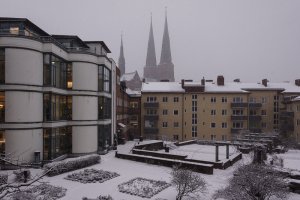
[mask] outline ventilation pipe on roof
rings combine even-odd
[[[298,86],[300,86],[300,79],[296,79],[295,81],[295,85]]]
[[[201,85],[203,85],[204,87],[205,83],[205,78],[203,77],[201,81]]]
[[[220,75],[217,77],[217,85],[220,86],[224,86],[224,76]]]
[[[238,79],[234,79],[233,81],[239,83],[240,81],[239,77]]]
[[[262,85],[265,85],[263,86],[267,87],[268,80],[267,79],[263,79],[262,81]]]
[[[184,88],[185,80],[183,79],[181,79],[181,84],[182,88]]]

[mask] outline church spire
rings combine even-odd
[[[157,66],[156,57],[155,48],[154,39],[152,23],[152,13],[151,15],[151,19],[150,30],[148,44],[147,54],[146,63],[146,67],[148,66],[152,67],[156,67]]]
[[[167,9],[166,7],[165,16],[165,22],[163,38],[162,45],[162,49],[161,53],[160,64],[167,63],[171,63],[172,61],[171,53],[170,42],[169,34],[168,29],[167,13]]]
[[[121,43],[120,50],[120,54],[118,62],[118,64],[120,71],[120,76],[122,76],[125,72],[125,59],[124,55],[123,42],[123,35],[121,35]]]

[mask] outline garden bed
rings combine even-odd
[[[133,195],[139,196],[143,198],[150,198],[157,194],[171,185],[164,181],[157,181],[149,179],[141,178],[136,178],[124,183],[123,183],[119,185],[118,186],[120,192],[127,193]]]
[[[97,182],[102,183],[113,178],[120,176],[118,173],[106,171],[93,169],[84,169],[86,170],[70,174],[66,177],[64,178],[67,180],[75,181],[83,183],[95,183]]]

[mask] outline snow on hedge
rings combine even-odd
[[[51,163],[44,165],[44,170],[45,172],[49,171],[47,175],[49,176],[53,176],[61,174],[66,172],[71,171],[93,165],[99,163],[100,163],[101,157],[100,159],[100,155],[94,154],[91,155],[83,156],[75,158],[67,159],[68,160],[59,161]]]
[[[116,177],[121,175],[114,172],[105,171],[101,170],[91,169],[84,169],[86,170],[75,173],[69,174],[65,179],[73,181],[77,181],[83,183],[94,183],[99,182],[101,183]]]

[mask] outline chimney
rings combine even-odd
[[[185,80],[183,79],[181,79],[181,84],[182,88],[184,88]]]
[[[232,81],[239,83],[240,81],[240,79],[235,79]]]
[[[221,75],[220,74],[217,78],[217,85],[220,86],[224,86],[224,77]]]
[[[300,86],[300,79],[296,79],[295,81],[295,85],[298,86]]]
[[[205,78],[203,76],[203,79],[201,81],[201,85],[203,85],[204,87],[205,83]]]
[[[263,84],[266,88],[267,86],[268,79],[267,81],[267,79],[263,79],[262,82],[262,86]]]
[[[143,77],[142,82],[145,83],[146,81],[145,77],[144,79]]]

